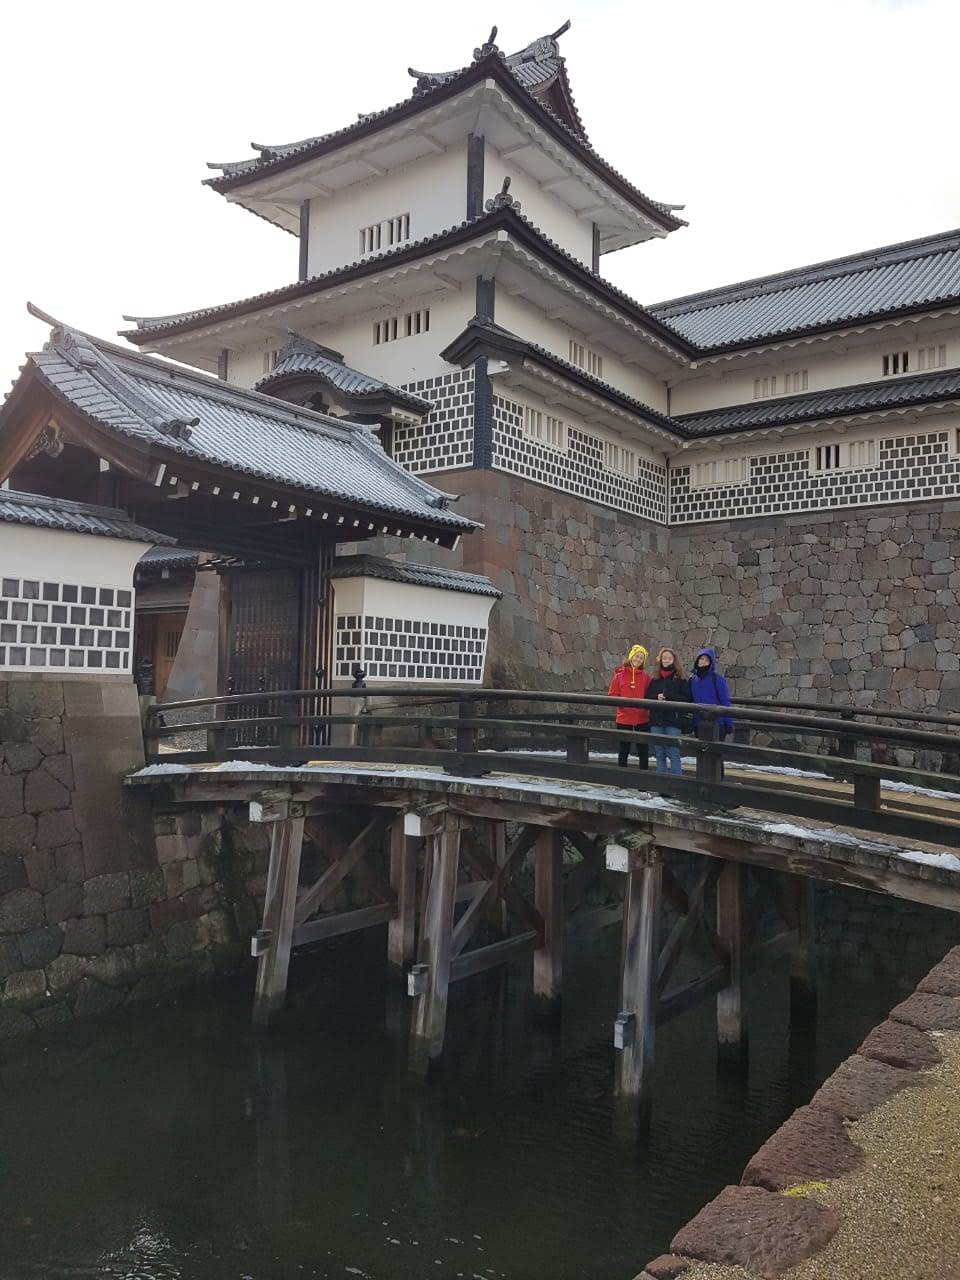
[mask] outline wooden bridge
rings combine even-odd
[[[253,821],[273,824],[264,917],[251,945],[258,962],[254,1020],[266,1027],[284,1004],[291,952],[321,940],[387,923],[388,960],[412,995],[411,1062],[420,1069],[443,1050],[449,985],[532,952],[534,993],[545,1010],[555,1010],[561,997],[565,934],[622,922],[621,995],[615,1034],[618,1094],[633,1115],[648,1098],[657,1024],[708,997],[716,997],[719,1054],[737,1061],[747,1052],[741,981],[748,968],[788,952],[796,1010],[809,1012],[815,998],[811,883],[820,879],[960,911],[960,816],[960,721],[938,713],[900,713],[795,703],[785,708],[750,699],[731,708],[698,708],[699,731],[679,739],[644,733],[640,741],[681,746],[688,768],[680,777],[615,767],[606,755],[632,731],[610,726],[616,706],[657,705],[635,700],[553,692],[364,687],[238,694],[150,708],[145,734],[151,764],[127,783],[152,789],[159,809],[245,804]],[[370,905],[331,911],[332,898],[348,876]],[[677,981],[697,936],[711,959],[702,971]],[[301,883],[301,853],[306,840],[322,867],[311,883]],[[733,714],[736,740],[718,741],[716,719]],[[661,903],[672,906],[675,923],[660,937]],[[776,916],[772,936],[760,932]]]

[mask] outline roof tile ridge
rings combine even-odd
[[[960,247],[960,228],[887,245],[763,276],[759,276],[647,305],[651,312],[678,314],[709,309],[713,306],[764,295],[784,292],[824,280],[858,274],[903,262],[913,261]]]
[[[41,506],[76,514],[95,515],[104,518],[121,519],[129,523],[138,523],[130,518],[126,512],[118,508],[81,502],[74,500],[33,493],[29,491],[16,489],[2,489],[0,493],[0,501],[11,501],[19,505]]]

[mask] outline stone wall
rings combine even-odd
[[[133,684],[15,680],[0,683],[0,1039],[100,1013],[237,964],[256,921],[255,894],[261,893],[266,869],[268,833],[214,813],[152,819],[147,801],[129,797],[120,784],[123,774],[143,763],[136,693]]]

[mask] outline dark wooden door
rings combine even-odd
[[[226,638],[228,688],[237,693],[299,688],[301,632],[301,574],[299,570],[270,569],[251,571],[236,571],[230,574],[228,634]],[[237,704],[230,718],[243,718],[278,714],[283,710],[296,711],[271,703]],[[238,745],[257,743],[265,746],[274,735],[259,729],[238,731],[235,739]]]

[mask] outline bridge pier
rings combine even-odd
[[[533,952],[533,990],[538,1005],[543,1013],[558,1012],[561,1000],[564,930],[562,834],[551,828],[543,828],[538,833],[534,850],[535,887],[534,904],[543,921],[543,944]]]
[[[728,984],[717,993],[717,1022],[718,1058],[720,1062],[735,1065],[745,1064],[747,1053],[747,1039],[742,996],[742,984],[745,944],[745,892],[746,868],[739,862],[729,861],[724,864],[717,882],[717,934],[729,957]]]
[[[293,938],[302,846],[305,822],[302,816],[279,819],[272,824],[270,853],[262,929],[255,939],[258,959],[252,1023],[257,1027],[266,1029],[285,1002],[290,956]]]
[[[417,851],[413,839],[415,833],[408,832],[408,815],[403,814],[394,819],[389,830],[389,860],[390,886],[397,898],[397,915],[388,922],[388,965],[397,972],[402,972],[413,962],[415,955],[416,896]]]
[[[815,882],[808,878],[795,877],[795,901],[797,941],[790,954],[790,979],[791,1021],[800,1024],[815,1022],[817,1013],[817,985],[815,931]]]
[[[658,933],[663,875],[662,856],[657,848],[623,849],[626,854],[619,1012],[615,1032],[615,1044],[619,1052],[616,1073],[617,1118],[621,1126],[631,1129],[642,1123],[649,1112],[652,1091],[657,1010]]]
[[[453,948],[453,920],[456,897],[462,829],[461,819],[447,810],[443,815],[436,830],[428,834],[418,963],[409,976],[409,989],[415,1000],[411,1029],[411,1069],[422,1071],[441,1054],[445,1034],[448,992]]]

